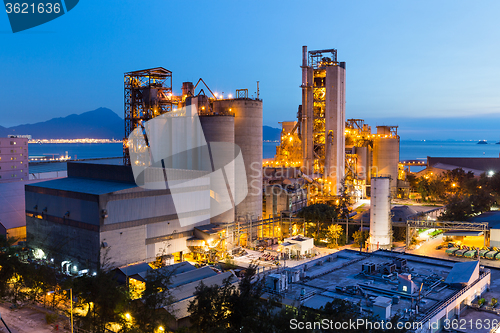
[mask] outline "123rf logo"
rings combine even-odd
[[[10,22],[11,28],[14,33],[29,29],[40,25],[55,19],[63,15],[71,10],[78,4],[79,0],[48,0],[42,1],[8,0],[4,0],[5,8]]]

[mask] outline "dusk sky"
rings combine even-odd
[[[260,81],[260,95],[264,102],[264,125],[279,127],[278,121],[294,120],[301,100],[301,45],[307,45],[309,50],[337,48],[339,61],[345,61],[347,81],[346,102],[347,118],[361,118],[371,125],[400,125],[401,139],[478,139],[499,140],[500,134],[497,130],[500,120],[500,19],[500,1],[326,1],[318,2],[296,1],[242,1],[82,0],[74,9],[56,20],[24,32],[12,34],[6,13],[0,14],[1,116],[0,125],[6,127],[27,123],[32,123],[106,107],[123,117],[123,72],[161,66],[173,71],[173,91],[180,94],[182,81],[197,81],[201,76],[212,90],[226,95],[246,87],[255,97],[256,81]]]

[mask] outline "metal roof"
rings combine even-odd
[[[114,182],[91,179],[69,177],[71,178],[65,178],[52,180],[38,183],[34,186],[43,188],[59,190],[71,192],[83,193],[96,195],[100,195],[137,187],[136,184],[120,182]]]
[[[479,215],[468,220],[470,222],[488,222],[488,225],[490,229],[500,229],[500,211],[489,211],[491,212],[486,212]]]
[[[333,301],[334,299],[333,298],[321,295],[314,295],[314,296],[310,298],[303,303],[303,306],[306,307],[313,309],[319,309],[324,306],[328,303]]]
[[[463,262],[455,263],[452,269],[446,278],[445,283],[452,284],[468,284],[471,280],[476,269],[479,271],[479,261],[472,261],[468,262]]]
[[[137,274],[141,272],[146,272],[152,269],[151,266],[150,267],[148,263],[141,263],[137,264],[119,267],[118,270],[127,276],[131,276]]]
[[[217,275],[217,273],[209,267],[205,265],[205,267],[188,271],[183,273],[177,274],[171,277],[171,281],[170,288],[175,288],[182,285],[197,281],[213,276]]]
[[[190,298],[195,298],[193,296],[197,286],[203,281],[204,285],[211,286],[216,285],[221,286],[225,279],[229,278],[232,283],[238,282],[238,279],[231,271],[223,273],[196,281],[179,286],[170,290],[171,295],[177,300],[180,301]]]
[[[172,72],[162,67],[156,67],[154,68],[141,70],[133,71],[125,73],[125,75],[167,75],[172,74]]]
[[[166,275],[171,274],[174,276],[177,274],[180,274],[191,271],[196,270],[196,268],[190,263],[186,261],[178,263],[159,268],[158,270]],[[147,276],[148,272],[153,269],[150,266],[149,269],[138,272],[132,276],[134,278],[141,281],[146,281]]]
[[[238,282],[238,278],[231,272],[224,272],[226,273],[219,274],[180,286],[176,288],[170,290],[171,295],[176,301],[176,302],[164,308],[166,310],[170,312],[175,312],[171,314],[173,314],[177,320],[184,318],[189,316],[188,308],[191,301],[195,299],[194,292],[196,291],[196,287],[203,281],[204,285],[211,286],[216,285],[221,286],[225,279],[230,278],[230,282],[234,284]]]

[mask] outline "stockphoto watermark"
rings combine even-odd
[[[206,214],[196,214],[207,210],[211,218],[229,211],[244,200],[248,193],[247,177],[241,149],[232,142],[207,142],[195,105],[190,105],[156,117],[149,121],[144,122],[129,135],[127,143],[129,151],[131,164],[135,180],[138,186],[152,190],[169,189],[181,226],[191,225],[206,219]]]
[[[317,321],[300,321],[297,319],[290,319],[289,329],[293,330],[329,330],[333,332],[368,330],[382,330],[380,331],[389,330],[418,330],[424,327],[423,323],[419,322],[403,322],[379,321],[374,321],[362,318],[357,319],[352,319],[344,321],[334,321],[329,319],[325,319]]]
[[[79,0],[55,0],[33,1],[22,0],[18,1],[14,0],[4,0],[5,9],[13,32],[14,33],[29,29],[51,21],[67,13],[71,10],[78,4]]]

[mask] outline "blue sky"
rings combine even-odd
[[[347,63],[346,113],[348,118],[362,118],[373,126],[383,124],[400,124],[401,139],[433,138],[482,139],[498,140],[496,129],[500,121],[500,42],[499,1],[328,1],[318,2],[292,1],[232,1],[108,0],[104,1],[82,0],[72,11],[51,22],[24,32],[12,34],[6,13],[0,14],[1,116],[0,125],[6,127],[108,107],[123,117],[123,72],[162,65],[173,72],[174,91],[179,92],[183,81],[196,81],[201,76],[214,91],[227,93],[247,87],[251,95],[256,91],[256,81],[260,81],[261,97],[264,101],[264,124],[278,128],[278,121],[293,120],[301,100],[300,85],[301,46],[306,45],[311,49],[337,48],[339,60]],[[470,117],[481,119],[492,129],[482,133],[481,120],[471,127]],[[439,130],[427,129],[428,122],[434,124]],[[455,131],[458,122],[463,130]]]

